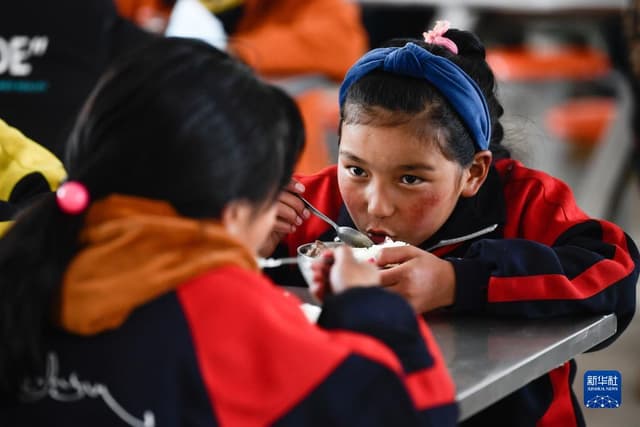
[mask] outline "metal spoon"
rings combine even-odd
[[[371,247],[374,243],[367,235],[351,227],[345,226],[339,226],[332,220],[320,211],[308,201],[297,193],[296,195],[305,205],[308,208],[318,217],[322,219],[329,224],[335,229],[338,238],[343,242],[352,247]]]
[[[279,267],[283,265],[290,264],[294,264],[298,263],[298,257],[286,257],[284,258],[259,258],[257,259],[259,267],[262,269],[267,268],[274,268]]]

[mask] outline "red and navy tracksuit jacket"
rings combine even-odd
[[[284,291],[262,275],[233,266],[219,268],[195,278],[167,294],[142,305],[117,329],[85,338],[55,330],[50,332],[46,374],[25,383],[19,403],[0,402],[0,426],[126,427],[249,426],[455,426],[457,415],[453,382],[428,327],[402,298],[379,288],[358,288],[327,298],[317,326],[309,322],[300,308],[300,301]]]
[[[451,216],[440,230],[420,247],[453,262],[456,274],[456,302],[450,309],[456,312],[536,319],[577,314],[616,313],[618,322],[616,334],[594,349],[601,348],[611,343],[629,325],[635,310],[639,256],[635,243],[617,226],[609,222],[590,218],[579,209],[568,186],[543,172],[529,169],[511,158],[496,161],[477,196],[460,200]],[[524,387],[464,422],[464,426],[584,426],[582,414],[571,388],[576,369],[575,362],[570,361]],[[340,196],[337,184],[336,166],[331,166],[315,175],[295,177],[306,186],[305,197],[341,225],[353,225]],[[277,251],[293,255],[298,245],[315,240],[333,240],[335,232],[319,219],[311,218],[287,237]],[[295,269],[281,268],[271,276],[278,283],[293,285],[304,283]]]

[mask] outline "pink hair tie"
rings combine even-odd
[[[74,215],[82,212],[87,208],[89,201],[89,195],[86,187],[81,183],[77,181],[67,181],[58,188],[56,192],[56,198],[58,205],[63,212]]]
[[[442,21],[438,20],[435,25],[433,29],[423,33],[424,41],[428,43],[445,47],[453,53],[458,55],[458,48],[456,44],[450,39],[443,35],[448,31],[450,27],[450,23],[447,21]]]

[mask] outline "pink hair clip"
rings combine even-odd
[[[450,27],[450,23],[447,21],[438,20],[435,25],[433,29],[423,33],[424,41],[431,44],[438,45],[442,46],[450,50],[453,54],[458,54],[458,48],[456,44],[450,39],[443,35],[448,31]]]
[[[57,204],[63,212],[74,215],[82,212],[87,208],[89,201],[89,195],[86,187],[81,183],[77,181],[67,181],[58,188],[56,192],[56,196]]]

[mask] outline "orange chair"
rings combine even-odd
[[[498,79],[506,81],[546,81],[555,79],[578,80],[589,80],[604,77],[611,71],[611,65],[608,55],[592,47],[560,46],[545,48],[523,46],[521,47],[495,48],[487,49],[487,61]]]
[[[487,48],[487,60],[498,80],[505,82],[524,83],[533,86],[532,97],[523,102],[534,102],[538,100],[537,85],[550,83],[552,88],[560,88],[552,84],[566,82],[571,85],[587,82],[606,82],[608,87],[613,82],[615,96],[582,96],[559,100],[542,112],[546,132],[557,140],[570,144],[568,153],[582,164],[580,178],[573,185],[579,203],[590,215],[612,219],[615,211],[618,187],[625,172],[624,160],[629,144],[627,127],[629,104],[625,82],[613,68],[607,54],[593,47],[559,46],[536,48],[527,46],[512,48]],[[600,198],[593,198],[593,192],[600,194]]]
[[[333,162],[328,145],[328,133],[337,133],[339,118],[339,108],[336,90],[318,89],[310,89],[300,94],[295,97],[302,116],[305,128],[306,140],[305,148],[296,167],[296,172],[306,174],[314,173]]]
[[[556,138],[587,148],[597,144],[602,138],[616,116],[616,103],[612,97],[582,97],[568,100],[564,103],[551,107],[546,113],[545,119],[546,127]]]
[[[607,54],[590,46],[558,46],[544,48],[527,46],[487,49],[487,60],[498,80],[504,81],[537,83],[553,81],[566,81],[571,82],[590,81],[604,78],[613,70]],[[567,100],[546,110],[544,119],[547,132],[558,139],[575,145],[578,153],[598,143],[616,115],[616,105],[614,97],[581,97]]]

